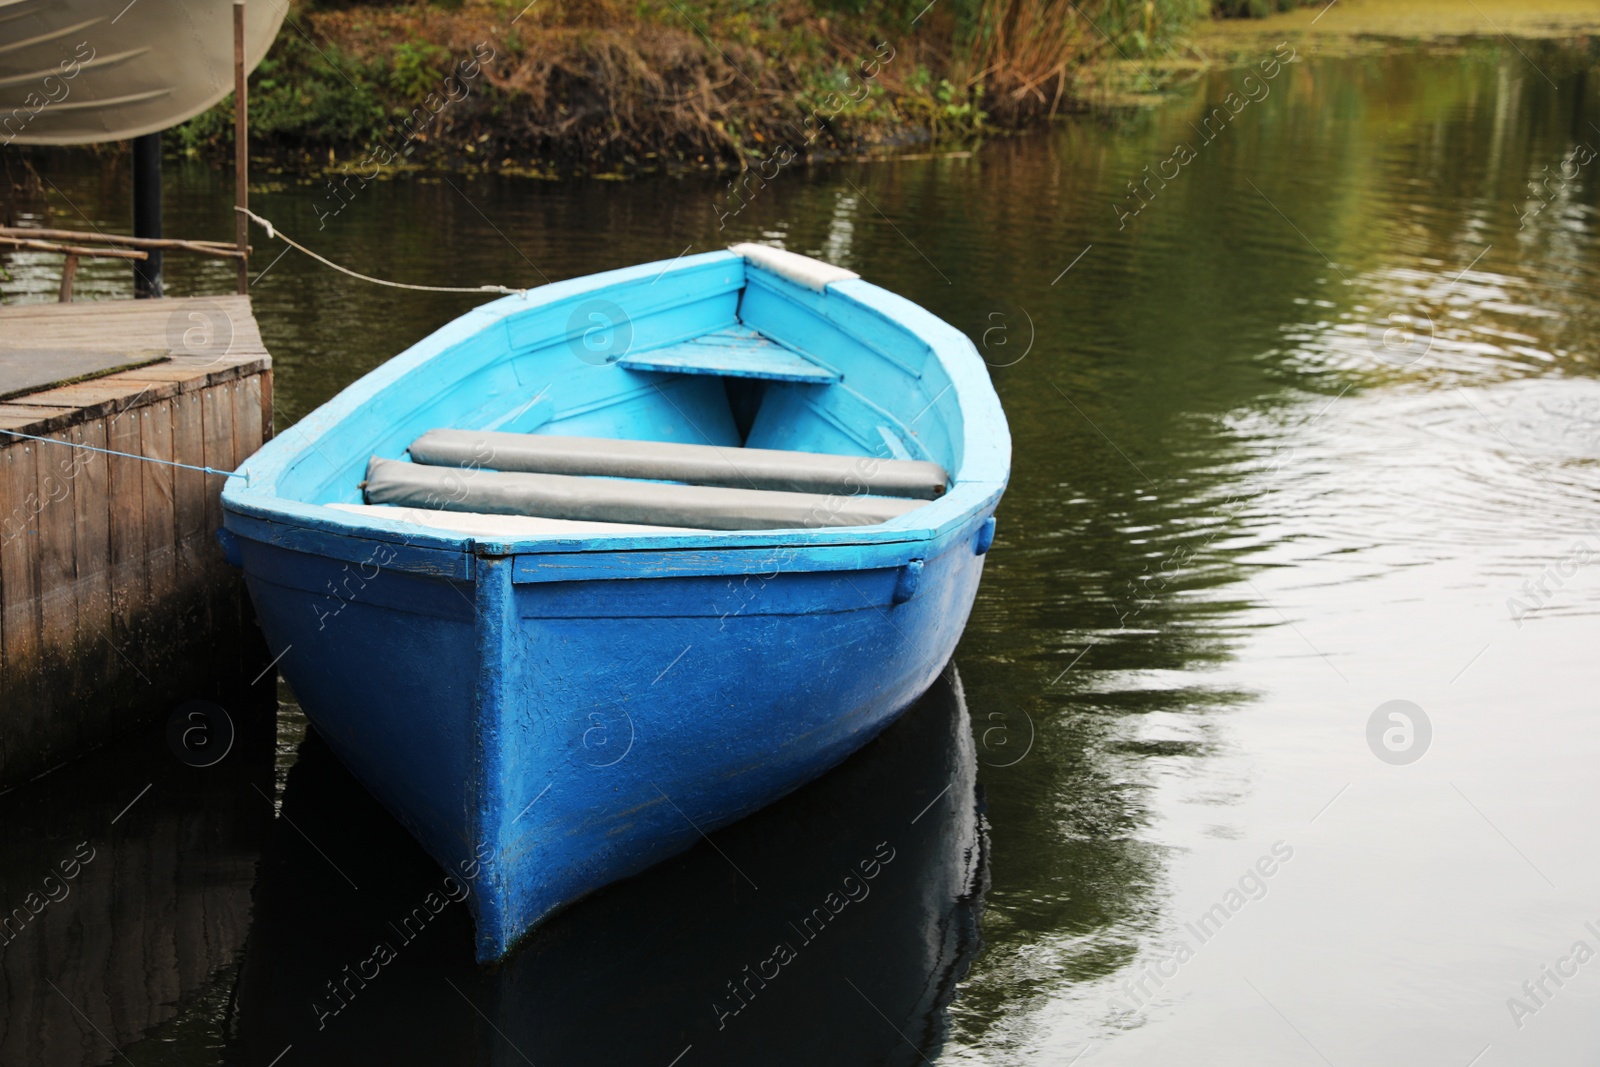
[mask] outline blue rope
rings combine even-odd
[[[0,432],[14,437],[41,442],[52,443],[98,452],[103,454],[167,465],[215,475],[228,476],[242,475],[248,477],[248,473],[242,470],[234,471],[219,470],[208,466],[196,466],[173,461],[101,448],[95,446],[47,437],[40,437],[0,428]]]

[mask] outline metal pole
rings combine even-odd
[[[133,142],[133,222],[134,236],[144,238],[160,238],[162,233],[161,162],[161,134],[156,132],[135,138]],[[159,298],[163,295],[162,261],[161,251],[151,251],[148,259],[134,262],[134,286],[136,298]]]
[[[235,131],[236,205],[243,209],[248,209],[248,117],[247,76],[245,54],[245,0],[233,0],[235,91]],[[242,212],[235,212],[236,244],[242,254],[248,252],[249,220]],[[247,260],[242,255],[238,262],[237,292],[242,295],[248,292],[249,281]]]

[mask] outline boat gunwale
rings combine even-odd
[[[360,544],[400,544],[428,556],[463,558],[461,568],[445,564],[445,569],[470,579],[472,556],[519,556],[585,552],[625,555],[636,552],[757,550],[779,548],[866,548],[927,541],[931,552],[996,504],[1009,479],[1010,438],[1004,415],[980,357],[968,337],[915,303],[858,278],[829,283],[824,292],[842,297],[922,342],[944,368],[961,418],[961,464],[953,474],[951,488],[941,497],[892,520],[871,526],[657,534],[547,534],[502,541],[352,513],[276,494],[277,479],[327,432],[381,393],[468,340],[506,325],[515,316],[615,286],[722,264],[737,264],[741,270],[761,270],[733,252],[716,251],[566,279],[486,303],[456,318],[354,382],[263,447],[228,478],[223,488],[224,524],[230,535],[266,540],[284,547],[358,561],[371,556],[356,550]],[[391,567],[414,569],[398,559]]]

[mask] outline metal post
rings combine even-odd
[[[157,132],[134,138],[133,145],[133,228],[135,237],[160,238],[162,233],[161,170],[161,134]],[[152,250],[147,259],[134,262],[134,286],[136,298],[161,297],[163,293],[162,258],[160,250]]]
[[[234,0],[235,135],[236,205],[242,209],[248,209],[248,117],[247,76],[245,54],[245,0]],[[248,250],[249,220],[242,212],[235,212],[236,244],[242,257],[238,260],[237,292],[242,295],[248,292],[249,281],[246,255]]]

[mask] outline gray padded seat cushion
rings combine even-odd
[[[875,525],[921,506],[916,500],[864,495],[829,495],[716,487],[553,474],[490,471],[428,465],[372,457],[364,485],[367,502],[454,511],[721,530],[783,529]]]
[[[446,429],[428,430],[409,447],[413,461],[420,464],[549,474],[603,476],[681,482],[695,485],[805,493],[888,496],[933,499],[944,493],[948,474],[934,462],[804,452],[612,439]]]

